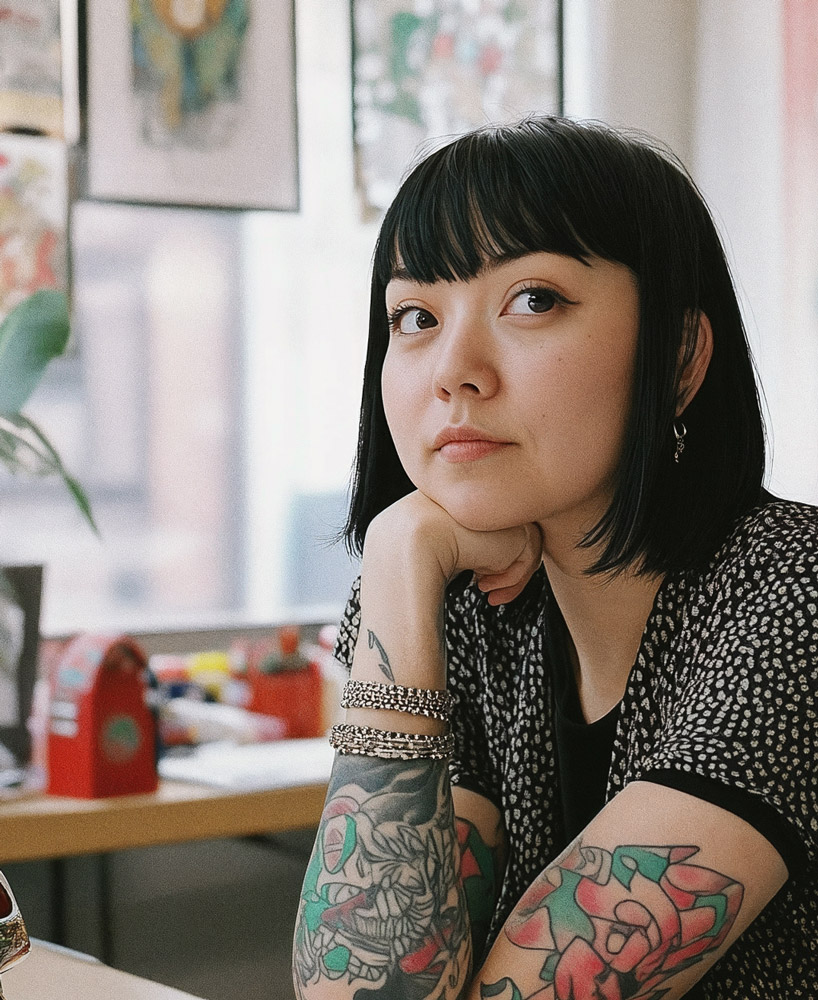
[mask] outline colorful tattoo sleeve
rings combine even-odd
[[[459,852],[446,763],[426,760],[412,762],[339,756],[336,760],[327,801],[303,887],[294,943],[294,980],[299,997],[308,996],[310,986],[334,980],[340,997],[392,1000],[456,1000],[470,979],[471,945],[464,891],[459,870]]]
[[[743,899],[743,885],[710,869],[687,863],[700,849],[692,846],[621,846],[612,851],[577,843],[557,862],[540,875],[524,895],[505,925],[505,936],[520,952],[519,968],[532,966],[521,955],[539,951],[534,978],[516,972],[513,955],[509,957],[509,977],[480,985],[481,998],[556,1000],[658,1000],[668,992],[670,978],[719,948],[732,928]]]

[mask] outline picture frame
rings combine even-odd
[[[128,4],[87,4],[85,12],[85,75],[87,153],[84,195],[94,199],[151,204],[220,208],[295,211],[299,208],[295,65],[294,0],[135,0]]]
[[[63,59],[61,39],[61,0],[4,0],[2,7],[2,27],[0,31],[0,132],[13,131],[33,135],[47,135],[58,138],[64,138],[63,97]]]
[[[0,668],[0,741],[15,757],[20,766],[29,763],[31,740],[27,724],[31,711],[37,672],[39,641],[39,628],[43,575],[43,567],[39,565],[3,566],[0,570]]]
[[[353,118],[356,180],[365,218],[373,218],[386,210],[417,153],[480,125],[515,119],[529,113],[559,113],[562,106],[562,0],[495,0],[493,4],[468,5],[456,0],[419,3],[415,0],[352,0]]]
[[[0,133],[0,320],[34,291],[51,288],[68,291],[69,283],[68,237],[69,211],[68,149],[61,140],[47,137]]]

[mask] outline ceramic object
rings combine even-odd
[[[0,871],[0,973],[4,973],[27,955],[30,949],[30,943],[23,919],[9,884],[4,875]],[[3,1000],[2,984],[0,986],[0,1000]]]

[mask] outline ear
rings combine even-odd
[[[680,416],[699,390],[704,379],[712,357],[713,349],[713,338],[712,327],[706,314],[700,311],[696,313],[689,313],[689,321],[697,324],[695,349],[692,356],[687,363],[680,375],[676,411],[676,417]]]

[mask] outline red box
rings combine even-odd
[[[246,679],[252,692],[248,707],[250,711],[277,716],[284,721],[286,727],[285,738],[308,738],[322,735],[322,677],[319,664],[301,654],[299,630],[297,626],[281,626],[269,640],[264,640],[252,646],[248,659]]]
[[[312,662],[301,668],[276,674],[250,672],[247,678],[253,693],[248,708],[252,711],[280,717],[286,724],[285,738],[307,738],[321,735],[322,709],[321,699],[322,681],[319,666]]]
[[[155,791],[158,785],[156,766],[156,728],[154,718],[146,703],[147,687],[147,659],[141,648],[127,636],[113,637],[82,635],[71,642],[56,665],[51,680],[51,696],[48,738],[49,794],[93,798]]]

